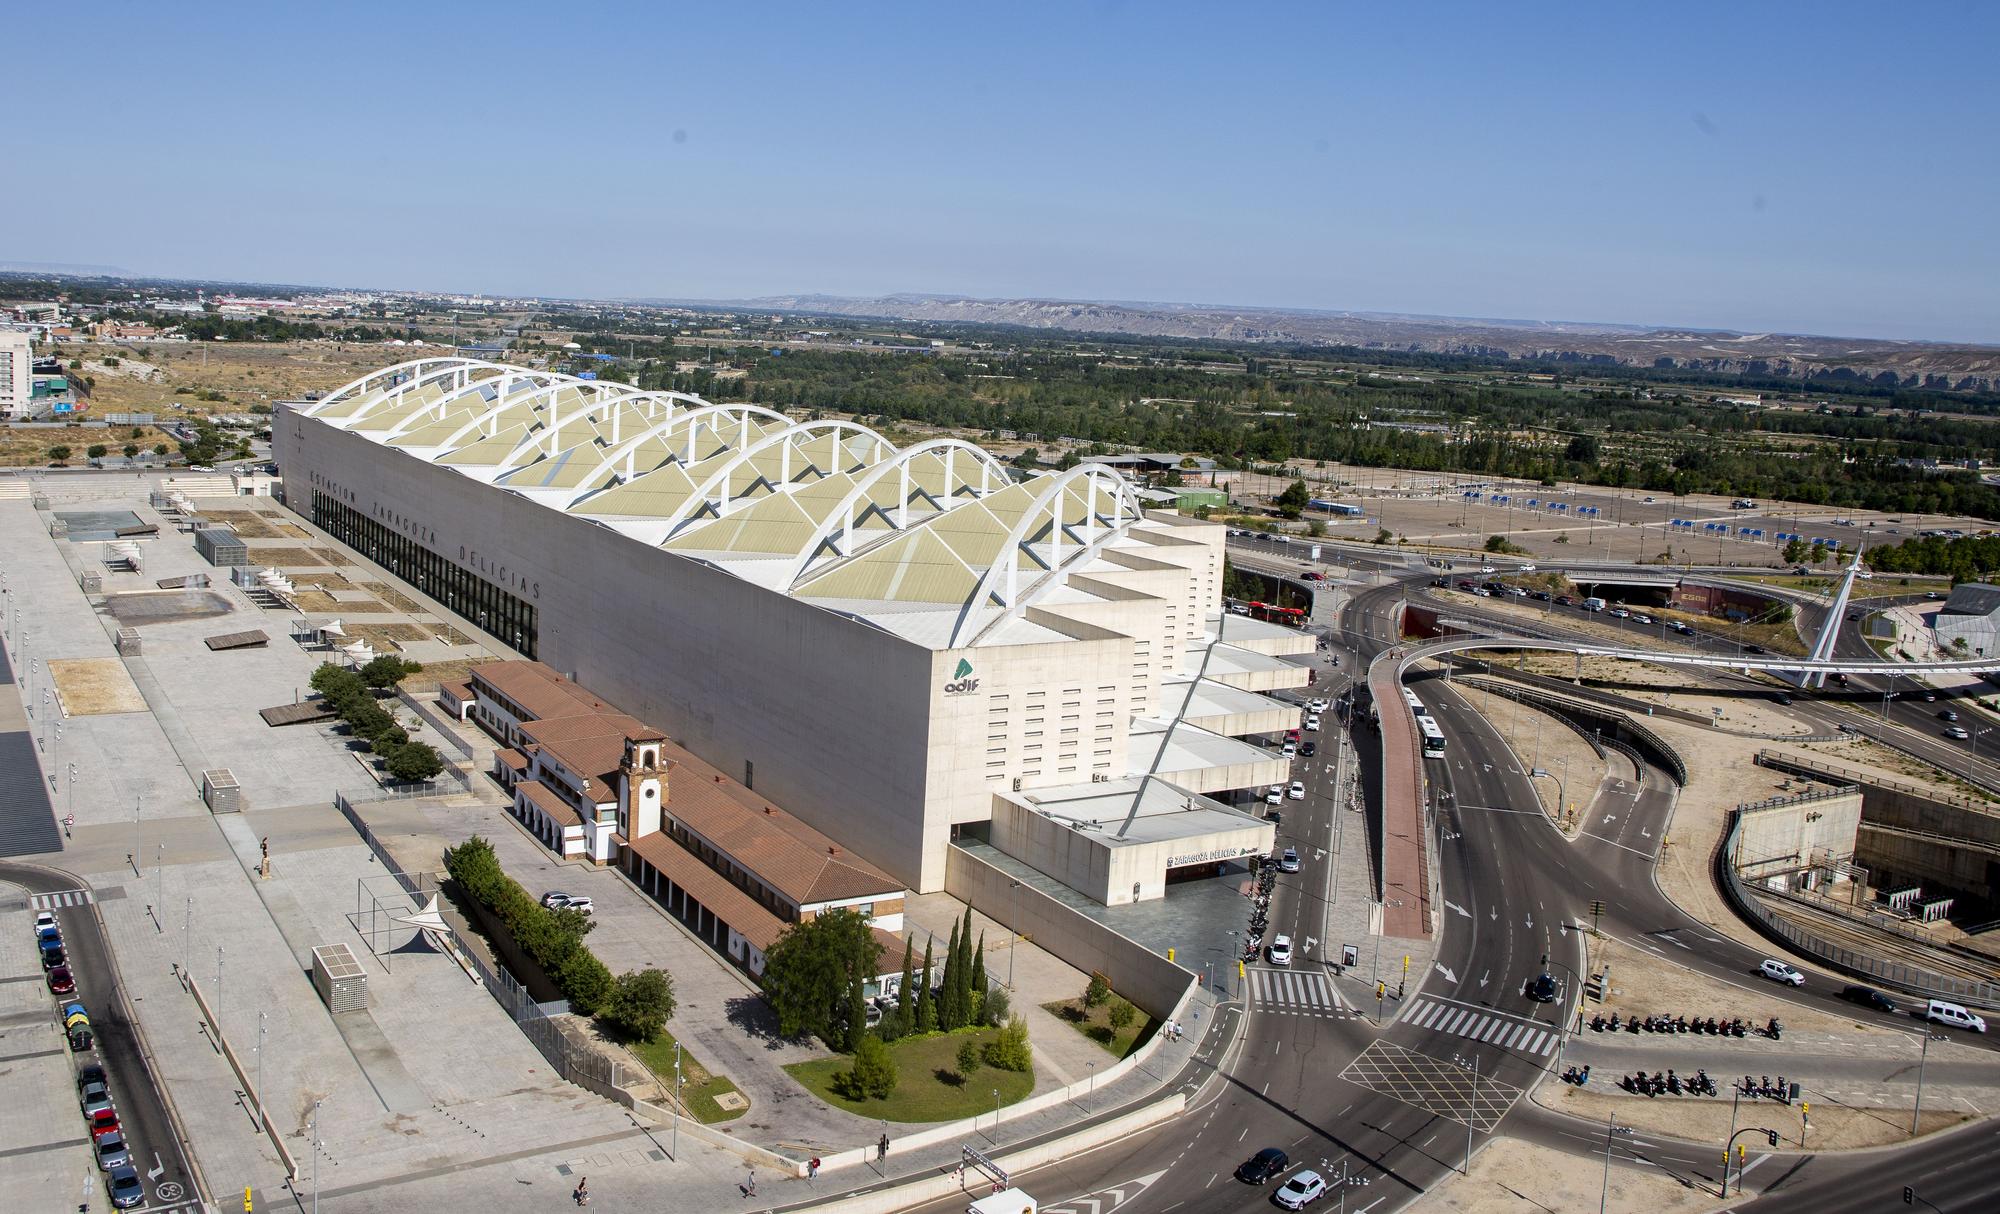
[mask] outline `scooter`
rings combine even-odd
[[[1771,1018],[1768,1022],[1765,1031],[1766,1035],[1773,1040],[1781,1040],[1782,1030],[1782,1023],[1777,1018]]]

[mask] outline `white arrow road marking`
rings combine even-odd
[[[1450,982],[1456,983],[1457,979],[1453,971],[1445,966],[1441,963],[1434,963],[1437,970]]]
[[[1490,908],[1489,913],[1490,920],[1497,921],[1497,908]]]
[[[1490,974],[1490,970],[1483,972],[1478,984],[1482,988],[1488,985],[1488,979]]]
[[[1525,917],[1525,924],[1526,928],[1531,930],[1533,926],[1532,916],[1530,915]]]
[[[1445,904],[1449,910],[1462,916],[1470,918],[1471,916],[1469,911],[1453,902],[1446,900]]]

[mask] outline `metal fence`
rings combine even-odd
[[[622,1090],[625,1084],[644,1077],[631,1073],[616,1061],[567,1038],[559,1026],[518,979],[498,961],[489,964],[480,950],[472,946],[447,922],[446,930],[458,952],[474,968],[483,987],[562,1078],[629,1106],[635,1098]],[[436,890],[424,886],[421,874],[414,876],[402,868],[382,845],[355,807],[358,802],[394,799],[386,796],[353,798],[337,790],[334,802],[386,870],[393,875],[405,891],[420,900]]]
[[[1884,985],[1913,994],[1988,1007],[2000,1006],[2000,984],[1954,977],[1882,957],[1829,939],[1763,905],[1762,900],[1740,879],[1733,861],[1745,807],[1740,807],[1731,814],[1730,826],[1714,859],[1728,898],[1760,931],[1836,969],[1873,979]],[[1913,934],[1891,922],[1868,922],[1866,926],[1917,940]]]

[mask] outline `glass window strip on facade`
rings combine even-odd
[[[409,583],[466,620],[531,659],[537,657],[538,641],[536,608],[397,531],[391,530],[325,493],[313,493],[313,523],[364,556]]]

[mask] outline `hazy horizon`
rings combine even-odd
[[[1864,5],[1683,6],[1668,20],[1654,11],[1554,6],[1532,23],[1488,6],[1448,4],[1419,13],[1308,6],[1219,15],[1204,6],[1103,4],[991,12],[904,7],[855,13],[781,5],[754,13],[578,5],[552,26],[541,9],[495,5],[147,8],[111,9],[88,31],[88,58],[25,57],[18,92],[66,98],[56,127],[14,123],[0,138],[19,164],[60,149],[60,173],[9,199],[24,261],[125,266],[133,275],[597,299],[919,295],[1211,305],[1999,344],[2000,164],[1976,152],[2000,122],[1995,73],[1895,66],[1862,77],[1837,69],[1861,50],[1915,37],[1925,45],[1992,45],[2000,11],[1890,11]]]

